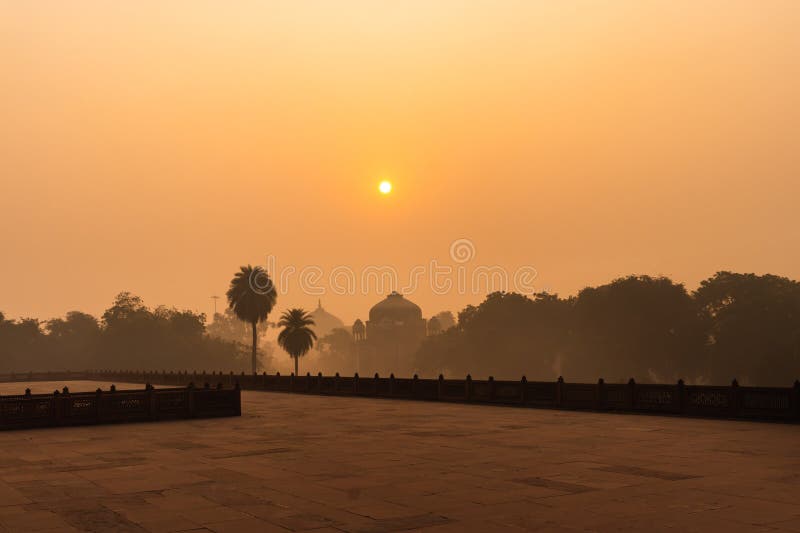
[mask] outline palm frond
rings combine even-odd
[[[312,348],[314,343],[318,339],[315,333],[309,326],[315,325],[314,320],[308,312],[301,308],[292,308],[283,312],[277,325],[283,328],[278,336],[278,344],[282,347],[293,357],[298,357],[304,355]]]
[[[231,280],[229,288],[226,293],[229,307],[240,320],[250,323],[257,323],[265,320],[275,305],[277,298],[277,294],[269,276],[263,268],[249,265],[241,267]]]

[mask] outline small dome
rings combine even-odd
[[[344,327],[344,323],[337,317],[326,311],[321,305],[321,301],[320,301],[317,308],[310,314],[316,324],[312,328],[318,338],[328,334],[334,329]]]
[[[372,322],[379,322],[384,320],[395,321],[413,321],[422,319],[422,312],[419,306],[409,300],[405,299],[402,295],[396,292],[392,292],[383,300],[371,308],[369,312],[369,320]]]

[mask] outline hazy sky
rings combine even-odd
[[[219,2],[203,1],[0,1],[0,310],[11,316],[55,317],[73,308],[99,314],[118,291],[131,290],[149,302],[210,312],[212,294],[222,294],[239,264],[265,264],[271,254],[280,267],[318,265],[325,279],[340,264],[360,273],[366,265],[392,265],[405,280],[414,265],[450,264],[450,243],[469,238],[477,255],[462,266],[499,265],[512,272],[523,264],[536,268],[535,288],[564,294],[629,273],[665,274],[693,286],[719,269],[800,276],[800,1],[699,1],[354,1]],[[425,282],[412,296],[427,315],[481,301],[480,290],[435,295]],[[349,322],[366,314],[377,295],[323,294],[324,306]],[[315,306],[317,297],[293,284],[277,305]],[[391,179],[395,192],[383,198],[376,189],[380,179]]]

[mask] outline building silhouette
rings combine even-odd
[[[369,318],[366,323],[364,335],[357,335],[357,348],[359,352],[359,366],[362,371],[377,372],[386,375],[393,373],[397,375],[403,375],[413,371],[413,356],[426,336],[427,328],[420,307],[397,292],[393,291],[383,300],[373,306],[369,312]]]
[[[337,317],[324,309],[321,304],[321,300],[318,300],[318,307],[312,312],[310,314],[314,321],[315,325],[311,327],[319,340],[336,328],[344,328],[344,323]]]

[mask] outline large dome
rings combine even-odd
[[[422,312],[420,307],[411,301],[406,299],[400,294],[396,292],[392,292],[383,300],[371,308],[369,312],[369,320],[374,323],[388,320],[393,322],[398,321],[402,322],[418,320],[422,320]]]
[[[319,301],[317,309],[310,313],[315,323],[315,325],[311,327],[317,336],[319,338],[326,335],[336,328],[340,328],[344,327],[344,323],[339,318],[323,309]]]

